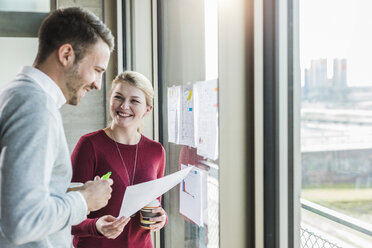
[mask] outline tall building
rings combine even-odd
[[[311,62],[311,66],[309,70],[308,74],[309,85],[308,83],[309,88],[319,88],[326,87],[328,86],[327,69],[327,59],[320,59],[316,60],[312,60]],[[306,72],[305,75],[306,77]]]
[[[307,92],[312,89],[316,88],[335,87],[339,88],[343,88],[347,87],[347,61],[345,58],[341,59],[337,58],[333,60],[333,77],[328,80],[327,73],[327,59],[323,59],[311,60],[311,64],[310,68],[306,68],[304,72],[304,91]]]
[[[304,74],[304,86],[302,96],[303,98],[307,98],[309,89],[310,87],[310,71],[309,69],[305,69]]]
[[[333,60],[333,86],[336,87],[342,88],[347,87],[347,61],[345,58],[341,59],[336,58],[336,59]]]

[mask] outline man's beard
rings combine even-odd
[[[67,103],[68,104],[73,105],[77,105],[79,104],[81,99],[78,98],[78,93],[82,85],[83,85],[82,78],[78,73],[79,66],[75,65],[77,66],[74,66],[66,72],[66,88],[68,92],[68,99],[66,99]]]

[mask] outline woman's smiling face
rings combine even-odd
[[[137,129],[140,125],[143,118],[145,116],[150,112],[152,108],[151,106],[147,106],[146,101],[145,93],[141,90],[134,86],[133,86],[126,82],[117,82],[112,92],[110,99],[110,114],[113,120],[113,124],[120,127],[127,128],[133,128]]]

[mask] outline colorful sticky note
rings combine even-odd
[[[192,90],[189,90],[189,94],[187,100],[191,100],[192,96]]]

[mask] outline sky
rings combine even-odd
[[[328,77],[332,77],[332,67],[334,58],[347,58],[347,80],[348,86],[372,86],[372,0],[300,0],[300,57],[302,77],[303,82],[303,72],[305,68],[309,68],[311,59],[328,58]]]

